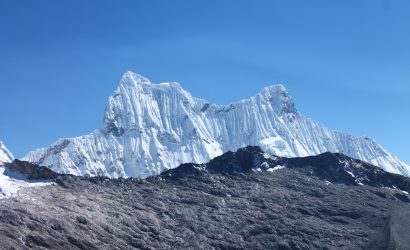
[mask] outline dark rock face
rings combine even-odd
[[[383,170],[382,169],[362,161],[350,158],[342,154],[329,153],[325,153],[317,156],[304,157],[298,158],[281,158],[280,163],[290,168],[296,168],[303,169],[307,174],[336,183],[341,183],[349,185],[365,185],[377,187],[383,187],[396,188],[405,191],[410,192],[410,179],[400,175],[390,173]]]
[[[125,131],[124,128],[117,126],[115,120],[108,120],[104,121],[106,125],[105,128],[105,132],[108,133],[112,133],[114,136],[118,137],[124,134]]]
[[[265,153],[259,147],[253,146],[249,146],[234,152],[228,152],[212,160],[207,164],[184,164],[178,168],[165,171],[161,176],[172,176],[177,177],[191,175],[197,175],[201,172],[205,173],[245,173],[253,171],[263,171],[280,166],[292,169],[296,169],[304,174],[334,183],[350,185],[364,185],[376,187],[383,187],[397,189],[408,192],[410,192],[410,179],[403,176],[387,172],[382,169],[359,160],[353,159],[342,154],[336,153],[325,153],[315,156],[290,158],[274,156],[267,157]]]
[[[406,249],[410,240],[410,210],[409,195],[397,189],[381,187],[382,183],[389,183],[397,188],[395,181],[406,183],[407,179],[384,173],[381,182],[377,179],[368,178],[371,185],[349,181],[352,174],[344,175],[343,171],[350,171],[354,167],[358,169],[355,176],[367,177],[363,172],[368,170],[367,166],[345,164],[348,159],[340,161],[337,155],[335,161],[330,155],[318,156],[307,161],[265,156],[257,147],[247,147],[236,152],[223,155],[206,164],[186,164],[145,180],[131,179],[112,180],[104,178],[90,178],[61,175],[56,178],[57,185],[34,189],[24,189],[19,198],[0,200],[0,248],[11,249],[241,249]],[[287,167],[271,172],[263,171],[279,165]],[[331,166],[326,171],[325,164]]]
[[[6,164],[6,171],[12,171],[20,173],[25,175],[29,179],[54,179],[58,177],[60,175],[46,167],[39,166],[31,163],[17,160],[15,160],[11,163]]]

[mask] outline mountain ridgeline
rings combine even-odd
[[[49,147],[36,150],[27,154],[23,160],[46,166],[57,172],[86,176],[133,177],[148,177],[176,167],[184,163],[204,163],[226,152],[235,150],[250,145],[258,146],[268,153],[285,157],[300,157],[330,152],[337,152],[378,166],[389,172],[410,176],[410,167],[388,152],[374,141],[364,137],[356,137],[350,134],[333,131],[299,113],[292,98],[282,85],[268,86],[252,98],[228,105],[215,105],[204,100],[193,97],[177,83],[152,84],[148,79],[128,71],[123,77],[114,95],[110,97],[104,116],[103,126],[90,134],[74,138],[61,139]]]
[[[168,170],[159,175],[161,177],[178,179],[190,176],[200,176],[204,174],[225,174],[236,174],[254,172],[275,172],[284,169],[294,169],[307,175],[326,181],[330,184],[340,184],[358,186],[370,186],[382,188],[389,188],[399,190],[405,193],[410,192],[410,179],[404,176],[387,172],[380,168],[362,161],[354,159],[339,153],[330,153],[328,152],[315,156],[288,158],[285,157],[273,156],[262,151],[260,147],[254,146],[250,146],[239,149],[235,152],[228,152],[216,158],[205,164],[184,164],[174,169]]]

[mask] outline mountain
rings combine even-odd
[[[0,141],[0,165],[4,164],[5,163],[12,162],[14,159],[13,155],[10,152],[3,143],[4,142]]]
[[[123,77],[118,88],[110,98],[104,114],[103,127],[87,135],[74,138],[61,139],[49,147],[28,153],[23,160],[46,166],[57,172],[77,175],[121,177],[147,177],[188,162],[203,163],[228,151],[233,151],[244,146],[253,145],[259,146],[267,153],[288,157],[315,155],[326,152],[338,152],[376,165],[390,172],[410,176],[410,167],[389,153],[374,141],[364,137],[356,137],[350,134],[333,131],[299,113],[296,108],[293,100],[282,85],[278,85],[267,87],[254,97],[229,105],[215,105],[204,100],[193,97],[177,83],[152,84],[148,79],[128,71]]]
[[[214,249],[407,249],[410,236],[410,179],[401,175],[393,174],[361,161],[336,153],[326,153],[316,156],[293,158],[278,157],[265,153],[258,147],[246,147],[233,152],[228,152],[204,164],[186,164],[145,179],[111,179],[104,177],[89,177],[55,174],[35,165],[17,161],[7,166],[15,171],[19,171],[34,178],[48,178],[57,184],[33,189],[22,189],[16,199],[0,199],[0,245],[6,249]]]

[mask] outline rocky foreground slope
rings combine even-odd
[[[189,162],[203,163],[228,151],[233,151],[248,145],[258,145],[267,153],[288,157],[315,155],[326,152],[339,152],[354,158],[362,160],[381,167],[390,172],[410,176],[410,168],[371,139],[331,130],[321,124],[303,116],[297,110],[293,100],[282,85],[268,86],[255,96],[230,105],[216,105],[192,96],[177,83],[152,84],[148,79],[128,71],[123,77],[118,88],[110,98],[105,111],[103,127],[87,135],[74,138],[61,139],[49,147],[30,152],[23,160],[49,167],[56,172],[90,176],[131,177],[147,177]]]
[[[206,164],[185,164],[156,176],[145,179],[108,179],[100,177],[89,178],[55,174],[44,169],[39,169],[34,165],[17,161],[7,166],[11,171],[25,172],[32,178],[49,178],[59,185],[21,190],[17,198],[0,200],[0,248],[9,249],[184,249],[393,249],[407,249],[410,238],[410,180],[402,176],[388,173],[371,165],[337,154],[327,153],[313,157],[290,159],[268,155],[256,147],[248,147],[221,156]]]

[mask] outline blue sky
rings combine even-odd
[[[195,96],[220,104],[225,104],[255,95],[262,87],[275,83],[281,83],[285,85],[302,113],[334,129],[373,138],[401,159],[410,164],[410,97],[410,0],[295,1],[291,0],[273,1],[84,1],[4,0],[0,2],[0,138],[18,158],[33,149],[47,146],[59,138],[85,134],[101,126],[103,113],[109,95],[113,93],[123,72],[131,70],[147,77],[154,82],[177,81]]]

